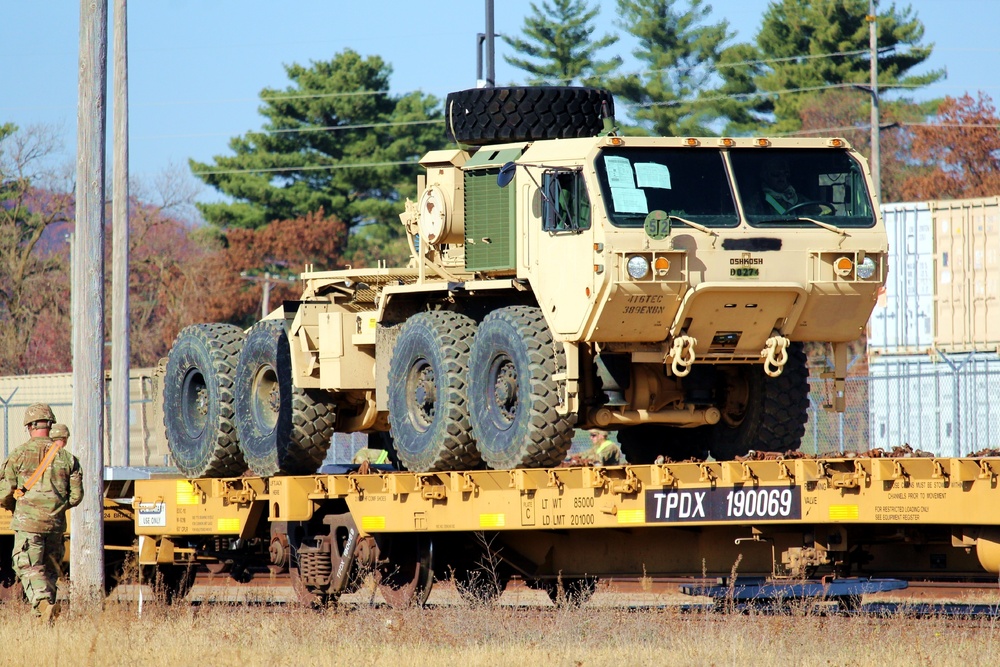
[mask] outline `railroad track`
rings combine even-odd
[[[1000,615],[1000,585],[996,582],[968,582],[913,580],[906,589],[864,595],[858,610],[867,613],[895,613],[900,611],[916,615],[949,615],[980,614]],[[199,569],[183,599],[193,603],[262,604],[294,605],[303,602],[296,591],[295,582],[288,572],[262,570],[245,573],[237,579],[227,572]],[[635,608],[674,608],[693,610],[722,606],[705,597],[687,595],[681,592],[681,586],[699,583],[714,584],[716,579],[665,577],[627,578],[619,577],[612,580],[601,580],[588,606]],[[545,592],[530,588],[524,581],[515,578],[508,585],[497,604],[510,606],[545,607],[553,605]],[[428,606],[446,606],[467,604],[451,581],[435,582],[428,602]],[[339,602],[344,605],[385,604],[376,587],[370,581],[358,591],[341,597]],[[123,584],[110,594],[112,599],[137,600],[140,587],[133,582]],[[147,599],[152,594],[148,586],[142,586]]]

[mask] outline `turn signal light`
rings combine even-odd
[[[654,267],[656,274],[660,276],[664,276],[668,273],[670,265],[670,261],[665,257],[657,257],[654,262]]]
[[[848,257],[841,257],[834,261],[834,267],[836,274],[842,277],[847,277],[853,272],[854,264],[852,260]]]

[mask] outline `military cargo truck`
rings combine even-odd
[[[456,147],[430,152],[420,160],[419,197],[400,213],[413,256],[407,266],[322,270],[306,267],[299,301],[285,303],[247,331],[225,324],[194,325],[181,331],[169,355],[164,386],[166,427],[173,460],[191,477],[313,473],[335,432],[366,432],[382,442],[399,466],[416,472],[548,467],[565,458],[575,428],[614,429],[630,464],[711,456],[722,461],[755,450],[795,450],[804,434],[809,389],[803,342],[833,343],[831,408],[843,410],[847,344],[861,335],[887,274],[887,240],[865,160],[841,138],[622,137],[614,130],[613,101],[607,92],[583,87],[474,89],[451,94],[446,101],[447,134]]]

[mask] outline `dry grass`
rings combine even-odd
[[[0,605],[0,661],[4,664],[59,665],[268,665],[497,665],[726,665],[749,664],[802,665],[1000,665],[1000,642],[996,620],[914,619],[806,615],[778,616],[680,613],[672,609],[631,610],[588,606],[581,609],[449,606],[399,611],[382,606],[348,605],[320,612],[292,606],[202,605],[146,606],[140,618],[134,604],[109,602],[104,610],[96,614],[67,613],[51,629],[28,616],[21,605]]]

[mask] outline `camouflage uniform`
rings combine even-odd
[[[13,512],[11,528],[14,532],[13,565],[35,614],[41,616],[56,606],[57,581],[65,549],[66,510],[79,504],[83,497],[82,473],[78,459],[66,449],[60,449],[49,466],[30,489],[20,498],[16,498],[15,491],[21,489],[40,464],[54,441],[46,437],[33,437],[12,452],[4,464],[0,481],[0,506]]]

